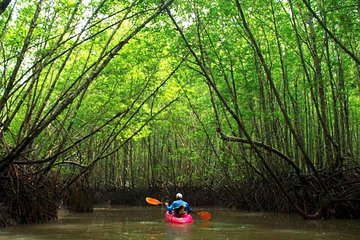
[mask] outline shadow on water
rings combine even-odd
[[[108,240],[117,239],[154,239],[158,240],[167,239],[185,240],[190,239],[235,239],[252,240],[263,239],[310,240],[319,239],[334,240],[342,239],[346,240],[353,239],[360,239],[360,221],[339,220],[315,221],[306,221],[297,216],[279,214],[238,212],[222,209],[206,209],[211,212],[213,217],[211,221],[204,221],[194,215],[195,223],[188,225],[177,225],[164,222],[164,209],[160,207],[135,208],[127,207],[115,207],[113,208],[96,208],[93,213],[78,214],[61,211],[59,218],[56,222],[39,225],[24,225],[0,230],[0,240],[11,240],[15,239],[22,240],[47,240],[54,239],[67,240],[104,239]]]

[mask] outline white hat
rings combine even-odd
[[[176,199],[182,199],[183,197],[181,193],[177,193],[176,195]]]

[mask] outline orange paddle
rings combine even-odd
[[[195,213],[202,219],[206,220],[210,220],[211,218],[211,214],[208,212],[204,211],[201,211],[197,212],[193,212]],[[153,205],[159,205],[164,203],[158,200],[153,198],[147,197],[146,198],[146,202]]]
[[[211,218],[211,214],[209,212],[203,211],[199,211],[201,212],[195,212],[200,218],[206,220],[210,220]]]
[[[161,202],[158,200],[153,198],[147,197],[146,198],[146,202],[150,204],[155,205],[163,204],[163,202]]]

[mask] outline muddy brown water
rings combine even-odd
[[[263,213],[254,213],[233,211],[226,209],[198,209],[212,212],[212,221],[203,221],[194,215],[195,223],[188,225],[175,225],[164,222],[165,209],[157,206],[153,207],[116,207],[96,208],[93,213],[82,214],[60,211],[58,220],[51,223],[38,225],[23,225],[4,229],[0,229],[0,240],[48,240],[57,239],[64,240],[115,239],[175,239],[179,240],[186,239],[219,239],[223,240],[228,239],[256,240],[260,239],[273,240],[339,240],[360,239],[360,220],[326,220],[306,221],[295,215],[290,215]]]

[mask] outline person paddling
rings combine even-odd
[[[165,202],[165,206],[167,210],[169,213],[173,213],[176,217],[180,217],[187,213],[191,213],[192,211],[191,207],[190,206],[186,201],[182,200],[183,198],[182,194],[181,193],[177,193],[176,196],[176,200],[172,202],[172,203],[170,206],[168,202]]]

